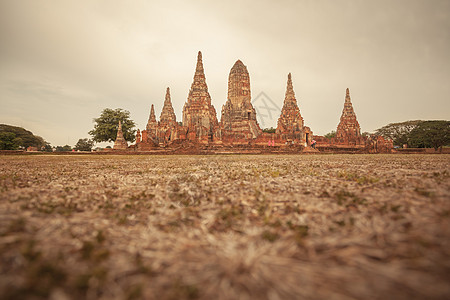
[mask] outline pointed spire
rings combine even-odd
[[[206,82],[204,71],[201,50],[198,53],[196,69],[190,91],[189,92],[188,101],[189,103],[193,101],[195,102],[200,101],[205,101],[202,99],[206,99],[206,101],[209,105],[211,102],[211,100]]]
[[[192,88],[194,88],[194,84],[197,82],[199,84],[205,85],[206,88],[206,83],[205,78],[203,65],[202,58],[202,54],[200,50],[198,53],[196,68],[196,69],[194,77],[194,81],[192,85]]]
[[[128,146],[128,145],[125,139],[124,138],[122,130],[122,124],[120,120],[119,121],[119,122],[116,139],[114,144],[113,149],[120,150],[126,150]]]
[[[171,88],[167,87],[166,92],[164,106],[168,105],[172,106],[170,93],[170,89]]]
[[[293,88],[292,77],[290,72],[288,76],[286,91],[284,102],[280,116],[278,120],[277,127],[277,133],[286,134],[292,134],[300,132],[304,126],[304,122],[299,109]]]
[[[293,89],[292,79],[291,77],[291,73],[289,73],[288,76],[287,86],[286,90],[285,99],[285,103],[289,101],[291,102],[294,101],[296,105],[295,93]]]
[[[343,117],[350,116],[354,116],[356,117],[351,101],[349,89],[347,87],[346,92],[346,94],[344,106],[341,118]]]
[[[347,88],[346,91],[346,95],[345,102],[350,102],[351,104],[350,91],[349,93],[349,88]]]
[[[202,56],[202,54],[200,50],[198,53],[197,62],[196,71],[200,71],[203,72]]]
[[[357,120],[351,101],[349,89],[346,89],[346,94],[343,111],[336,131],[336,137],[354,141],[361,136],[360,131],[360,126]]]
[[[153,103],[151,106],[151,110],[148,122],[156,122],[156,117]]]
[[[176,120],[176,118],[173,107],[171,102],[170,89],[171,88],[167,87],[166,92],[164,104],[162,111],[161,110],[160,121],[161,125],[165,126],[166,125],[171,126],[175,126]]]
[[[188,127],[188,131],[191,137],[192,138],[196,138],[204,140],[208,138],[208,136],[217,135],[218,123],[215,109],[214,108],[211,103],[211,99],[206,82],[205,77],[202,59],[202,54],[199,50],[198,54],[196,68],[192,84],[188,95],[187,102],[184,104],[183,109],[182,122],[184,126]]]
[[[158,124],[155,113],[154,105],[152,103],[151,108],[149,119],[146,126],[146,133],[148,138],[155,139],[156,137],[156,131]]]

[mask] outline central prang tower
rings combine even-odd
[[[256,120],[256,112],[251,102],[250,77],[246,66],[238,59],[232,68],[229,75],[228,88],[228,98],[225,104],[222,108],[221,128],[223,137],[230,142],[241,142],[240,140],[256,139],[262,132]]]

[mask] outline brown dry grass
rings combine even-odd
[[[98,299],[373,299],[389,298],[418,299],[445,299],[450,297],[450,155],[407,155],[243,156],[34,156],[0,156],[0,298]]]

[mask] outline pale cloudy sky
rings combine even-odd
[[[202,51],[207,84],[219,119],[222,106],[226,102],[228,73],[235,61],[240,58],[250,71],[252,98],[263,92],[277,105],[282,106],[286,86],[287,74],[291,71],[298,104],[306,125],[316,134],[324,134],[336,129],[343,106],[346,87],[350,88],[353,103],[362,131],[372,131],[388,123],[416,119],[450,119],[450,1],[428,0],[380,0],[374,1],[352,0],[207,1],[91,0],[0,0],[0,123],[22,126],[43,137],[53,145],[75,144],[79,138],[89,137],[87,132],[93,128],[93,120],[105,108],[122,108],[128,110],[140,129],[144,129],[153,102],[158,117],[163,104],[166,87],[170,87],[175,112],[179,122],[194,74],[197,52]],[[264,127],[276,126],[278,115],[264,119]]]

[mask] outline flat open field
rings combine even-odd
[[[53,298],[57,299],[312,299],[450,299],[450,155],[266,155],[256,156],[0,156],[0,298],[23,299]]]

